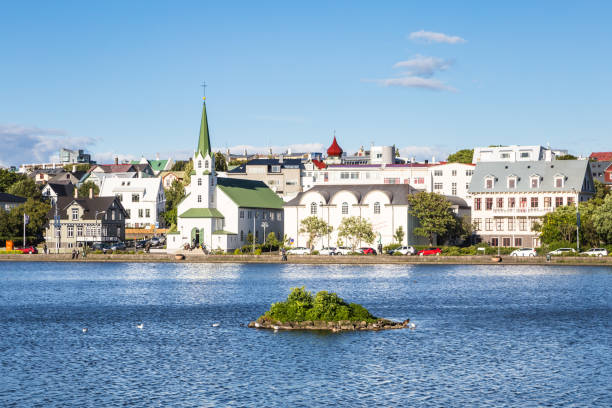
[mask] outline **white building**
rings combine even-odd
[[[566,155],[568,151],[555,150],[538,145],[530,146],[513,145],[509,146],[481,147],[474,148],[473,163],[486,162],[509,162],[532,161],[552,161],[555,157],[555,152],[565,152]]]
[[[426,185],[427,191],[449,196],[459,197],[469,204],[471,203],[471,195],[469,191],[470,184],[475,167],[473,164],[453,163],[442,163],[435,164],[427,168],[428,174],[430,179]]]
[[[383,245],[394,243],[394,233],[401,226],[406,236],[402,243],[406,245],[427,244],[427,241],[414,235],[413,230],[418,224],[418,220],[409,214],[409,204],[407,198],[409,194],[413,194],[416,190],[407,185],[373,185],[350,185],[316,186],[305,192],[298,193],[296,197],[284,205],[285,220],[284,231],[288,238],[293,238],[293,246],[306,246],[308,238],[307,234],[299,233],[302,220],[310,216],[317,216],[333,227],[333,231],[327,236],[321,237],[314,247],[333,246],[339,246],[338,235],[338,230],[343,218],[353,216],[365,218],[372,224],[376,239],[372,245],[377,246],[379,242]],[[342,243],[348,247],[347,242]]]
[[[128,178],[106,177],[101,180],[100,197],[117,197],[122,204],[127,214],[125,222],[127,227],[132,228],[141,228],[149,226],[160,226],[164,224],[162,214],[165,210],[166,199],[160,178]]]
[[[214,156],[211,149],[206,112],[206,103],[203,107],[198,146],[193,158],[194,167],[190,183],[186,188],[186,197],[177,206],[177,226],[176,231],[168,233],[167,246],[169,253],[181,249],[186,244],[206,245],[209,249],[229,251],[247,244],[247,235],[252,234],[257,243],[264,243],[264,237],[272,231],[279,240],[283,238],[283,225],[282,200],[261,181],[234,179],[217,177],[214,167]]]
[[[528,246],[533,247],[540,246],[539,234],[532,230],[534,223],[541,220],[542,216],[560,206],[572,205],[590,198],[595,192],[590,166],[588,160],[559,160],[555,161],[538,161],[506,163],[502,162],[481,162],[477,164],[471,183],[469,192],[473,195],[472,220],[476,232],[483,240],[493,246],[516,247]]]

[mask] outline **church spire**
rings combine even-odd
[[[212,156],[207,119],[205,97],[203,97],[204,103],[203,101],[203,106],[199,136],[197,152],[199,152],[204,158],[208,155]]]

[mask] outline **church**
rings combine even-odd
[[[267,235],[271,232],[275,233],[277,239],[283,239],[283,200],[279,197],[264,183],[260,181],[220,177],[216,175],[214,154],[211,149],[206,109],[206,102],[204,97],[197,150],[194,153],[190,184],[185,187],[186,197],[177,205],[177,230],[167,234],[167,252],[175,252],[183,248],[185,244],[204,245],[210,250],[232,251],[247,244],[247,236],[251,233],[257,243],[263,243]]]

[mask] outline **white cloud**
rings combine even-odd
[[[402,68],[407,70],[406,75],[411,76],[430,77],[434,75],[436,71],[444,71],[450,68],[453,63],[451,60],[444,60],[440,58],[424,56],[417,54],[414,58],[396,63],[392,68]]]
[[[420,30],[409,34],[409,39],[419,41],[424,41],[430,43],[445,43],[452,44],[465,43],[466,40],[458,36],[451,36],[441,33]]]
[[[5,166],[39,162],[50,162],[59,157],[59,149],[63,147],[73,149],[81,148],[82,149],[94,143],[94,139],[86,137],[68,137],[65,131],[57,129],[45,129],[32,126],[10,125],[12,124],[4,125],[0,124],[0,144],[2,147],[0,150],[0,164]]]
[[[438,80],[430,78],[426,78],[415,76],[408,76],[406,77],[392,78],[376,80],[368,80],[371,82],[376,82],[383,86],[394,86],[418,88],[439,91],[449,91],[454,92],[458,91],[454,87],[449,86]]]
[[[399,148],[400,156],[409,159],[413,157],[418,161],[427,160],[432,160],[433,157],[437,161],[444,161],[448,156],[448,151],[446,148],[439,146],[406,146]]]
[[[263,154],[268,153],[271,147],[273,153],[286,153],[289,149],[293,152],[323,152],[324,150],[322,143],[306,143],[304,144],[276,145],[267,147],[248,145],[242,145],[230,146],[229,149],[232,154],[243,154],[246,148],[248,154],[252,154],[256,153]],[[220,151],[223,153],[227,152],[228,147],[215,147],[212,151]]]

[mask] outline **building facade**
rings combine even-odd
[[[270,189],[283,198],[292,198],[302,190],[301,180],[302,159],[285,159],[282,156],[276,159],[254,159],[242,164],[226,173],[227,177],[251,180],[256,180],[264,182]]]
[[[513,145],[509,146],[501,146],[479,147],[474,148],[473,161],[474,164],[481,162],[503,162],[552,161],[555,157],[555,151],[549,148],[537,145],[532,146]]]
[[[26,198],[17,196],[11,194],[0,192],[0,209],[8,212],[13,208],[17,207],[23,204],[28,200]]]
[[[99,195],[102,197],[117,197],[122,204],[126,212],[126,226],[130,228],[161,227],[166,226],[162,215],[165,210],[166,200],[161,178],[132,178],[128,179],[120,178],[105,178],[102,183]]]

